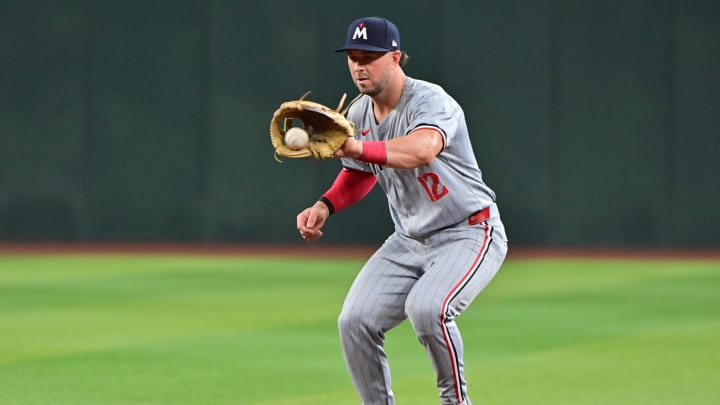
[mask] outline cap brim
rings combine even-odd
[[[388,52],[396,49],[390,49],[369,45],[357,44],[359,45],[353,45],[340,48],[336,49],[335,52],[340,52],[352,50],[359,50],[375,52]]]

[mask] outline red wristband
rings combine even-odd
[[[377,164],[382,165],[386,164],[387,160],[387,151],[385,142],[381,141],[367,141],[362,143],[363,149],[359,159],[364,162]]]

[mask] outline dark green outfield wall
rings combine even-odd
[[[485,180],[495,188],[512,243],[520,246],[638,246],[671,247],[720,246],[720,2],[713,0],[505,1],[311,2],[265,1],[249,6],[236,1],[0,1],[0,241],[128,241],[295,242],[295,214],[325,190],[339,169],[337,161],[274,161],[268,134],[269,118],[279,103],[313,90],[311,99],[334,106],[342,93],[356,94],[343,57],[331,51],[342,43],[347,23],[362,15],[383,15],[397,22],[410,58],[406,74],[440,83],[464,106]],[[392,230],[383,196],[378,189],[356,207],[338,214],[329,225],[325,236],[335,242],[379,242]]]

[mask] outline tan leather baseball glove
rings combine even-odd
[[[341,110],[347,94],[343,95],[336,109],[332,109],[324,105],[304,99],[311,93],[307,91],[300,99],[284,102],[280,106],[274,113],[270,125],[270,137],[275,150],[275,159],[280,162],[279,156],[291,158],[307,158],[324,159],[333,157],[336,150],[340,148],[347,138],[355,135],[355,129],[353,123],[347,119],[346,114],[352,102],[343,110]],[[293,149],[286,145],[284,140],[285,134],[289,129],[300,124],[309,135],[309,141],[307,146],[299,149]]]

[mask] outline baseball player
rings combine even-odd
[[[354,20],[348,28],[345,45],[335,52],[345,52],[351,77],[362,95],[349,109],[348,117],[356,127],[355,138],[349,138],[334,155],[342,160],[342,167],[335,181],[316,203],[297,214],[297,230],[306,241],[314,241],[322,236],[322,228],[329,216],[361,200],[378,183],[385,193],[395,229],[359,272],[346,297],[338,322],[343,354],[355,388],[365,405],[395,404],[387,359],[383,348],[385,333],[407,318],[427,352],[435,371],[441,404],[470,404],[464,371],[463,342],[455,320],[488,284],[499,269],[507,254],[507,241],[492,189],[484,183],[470,141],[463,110],[440,86],[407,76],[402,69],[408,55],[401,50],[399,30],[385,18],[367,17]]]

